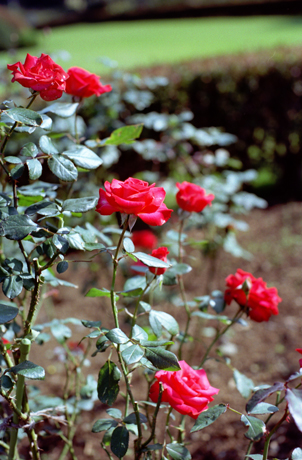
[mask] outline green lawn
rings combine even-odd
[[[74,65],[83,67],[90,71],[103,74],[105,70],[104,65],[100,62],[100,58],[105,56],[117,62],[121,68],[130,69],[134,67],[148,66],[154,64],[173,63],[185,60],[249,51],[255,51],[266,48],[271,48],[281,45],[302,45],[302,18],[290,16],[276,16],[262,17],[237,17],[157,20],[129,22],[120,22],[89,24],[82,24],[53,28],[49,34],[42,36],[38,47],[20,51],[17,57],[9,58],[9,62],[14,62],[19,58],[23,60],[27,51],[31,54],[39,56],[41,52],[54,53],[54,59],[66,69]],[[66,60],[60,58],[64,51],[71,56]]]

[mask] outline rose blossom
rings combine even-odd
[[[117,212],[133,215],[139,217],[146,223],[153,226],[163,225],[171,216],[172,210],[168,209],[163,202],[166,194],[165,190],[161,187],[155,187],[155,184],[150,185],[144,181],[130,177],[125,181],[113,179],[112,183],[104,182],[105,190],[99,189],[99,201],[95,210],[102,215],[110,215]]]
[[[167,256],[169,253],[167,247],[159,247],[158,249],[154,249],[151,254],[151,256],[152,256],[167,263]],[[168,268],[149,267],[150,272],[151,272],[156,275],[159,275],[164,274],[167,269]]]
[[[206,206],[211,204],[215,197],[213,194],[206,195],[206,191],[198,185],[184,181],[185,182],[179,183],[175,183],[179,190],[176,195],[177,205],[182,209],[188,212],[201,212]]]
[[[82,98],[87,98],[93,95],[99,96],[104,93],[112,90],[112,87],[109,85],[103,85],[100,81],[100,77],[95,74],[91,73],[86,70],[79,67],[71,67],[67,72],[69,77],[66,83],[66,88],[65,93]]]
[[[296,351],[298,351],[301,355],[302,353],[302,348],[297,348]],[[300,368],[302,368],[302,359],[300,359],[299,362]]]
[[[279,313],[278,308],[278,303],[282,300],[278,295],[277,289],[274,287],[268,288],[262,278],[255,278],[251,273],[238,269],[235,275],[229,275],[226,279],[226,283],[227,287],[225,291],[225,300],[227,304],[230,304],[233,299],[243,308],[248,307],[248,314],[252,320],[257,322],[268,321],[271,315],[276,315]],[[248,291],[248,297],[246,294],[246,289],[243,289],[243,284],[245,281],[250,285]]]
[[[16,81],[24,87],[29,88],[40,93],[41,98],[47,101],[51,101],[60,98],[66,87],[66,81],[68,78],[68,74],[47,55],[42,53],[40,58],[27,54],[24,65],[20,62],[11,65],[7,65],[7,68],[13,72],[12,82]]]
[[[217,394],[220,390],[211,386],[206,375],[206,373],[203,369],[195,370],[188,365],[185,361],[179,361],[181,370],[173,372],[171,371],[157,371],[154,377],[158,380],[151,386],[149,395],[151,400],[156,403],[159,397],[160,389],[159,382],[163,384],[162,402],[168,402],[170,406],[183,415],[188,415],[195,419],[205,410],[208,409],[208,403],[214,400],[213,395]]]
[[[134,245],[145,249],[149,249],[151,250],[156,247],[157,243],[157,238],[155,234],[152,231],[148,230],[141,230],[137,231],[132,232],[132,241]]]

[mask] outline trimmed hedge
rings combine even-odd
[[[302,157],[301,153],[302,143],[302,47],[273,50],[259,53],[210,59],[174,67],[157,67],[152,70],[152,74],[165,75],[170,79],[170,86],[157,92],[155,103],[147,109],[172,113],[186,107],[194,113],[193,124],[197,127],[215,126],[221,127],[227,132],[234,134],[238,137],[238,142],[228,148],[232,156],[241,160],[245,168],[255,168],[261,171],[260,179],[267,190],[261,190],[270,201],[287,201],[293,199],[302,200]],[[141,75],[151,74],[142,69]],[[269,185],[276,185],[272,189]]]

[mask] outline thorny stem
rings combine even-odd
[[[201,368],[206,360],[212,348],[219,338],[227,332],[227,331],[236,321],[244,312],[240,307],[237,312],[234,316],[231,321],[226,327],[221,330],[217,330],[216,334],[213,340],[207,348],[199,367]]]
[[[35,269],[35,286],[32,294],[31,301],[26,321],[25,322],[24,332],[24,336],[28,335],[31,331],[33,324],[32,324],[35,317],[36,309],[39,301],[40,289],[40,288],[42,284],[43,283],[38,274],[38,261],[34,259]]]
[[[19,373],[16,388],[16,407],[20,413],[22,409],[25,387],[25,377]],[[12,428],[10,442],[10,447],[8,456],[8,460],[15,460],[16,456],[17,441],[18,435],[18,428]],[[22,339],[20,346],[20,359],[19,364],[27,360],[29,355],[31,344],[30,339]],[[31,446],[32,455],[34,460],[39,460],[40,458],[39,452],[36,440],[32,439]],[[14,411],[13,420],[14,424],[17,425],[19,424],[19,414]],[[29,411],[28,414],[29,417]]]

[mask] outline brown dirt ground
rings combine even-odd
[[[265,383],[272,384],[276,381],[282,381],[299,368],[299,356],[294,348],[302,347],[302,287],[301,278],[302,256],[302,203],[290,203],[263,210],[256,210],[244,218],[250,225],[250,231],[238,234],[238,240],[243,247],[254,254],[252,261],[236,259],[225,253],[219,255],[212,288],[224,290],[224,278],[239,267],[265,279],[269,286],[276,286],[283,300],[280,306],[280,314],[271,318],[268,323],[256,323],[248,320],[248,327],[235,326],[220,345],[224,346],[223,350],[231,359],[232,365],[253,380],[256,385]],[[79,289],[61,288],[58,293],[40,314],[39,321],[43,322],[54,316],[61,318],[73,316],[82,319],[101,320],[104,327],[113,327],[110,308],[106,300],[92,299],[83,296],[94,283],[100,288],[110,286],[110,271],[106,266],[94,273],[93,280],[84,263],[73,265],[62,277],[79,285]],[[193,460],[243,459],[249,442],[244,436],[246,430],[237,414],[228,411],[211,426],[201,431],[187,436]],[[91,434],[92,423],[105,416],[104,410],[108,407],[96,401],[93,412],[82,413],[75,439],[75,446],[78,460],[94,460],[107,458],[100,446],[101,434]],[[244,411],[245,401],[236,390],[232,376],[232,371],[225,365],[216,361],[217,354],[211,352],[212,359],[206,362],[204,366],[212,386],[222,389],[215,399],[215,404],[223,402],[240,411]],[[45,382],[41,383],[48,393],[62,396],[64,376],[64,367],[53,355],[54,342],[49,343],[41,354],[41,347],[35,346],[31,358],[35,363],[43,365],[47,374]],[[288,458],[293,448],[302,446],[302,437],[292,421],[283,425],[271,442],[270,457]],[[198,268],[184,278],[189,299],[205,293],[205,275],[207,268],[201,262]],[[195,338],[197,345],[194,349],[186,350],[184,358],[193,366],[199,363],[203,348],[203,326],[200,322],[189,330]],[[57,437],[50,437],[43,448],[49,451],[43,455],[43,459],[58,459],[62,446]],[[92,358],[87,372],[96,376],[106,357],[106,353]],[[181,309],[162,304],[159,309],[172,312],[183,325],[184,315]],[[140,388],[140,380],[137,372],[132,381],[135,397],[145,399],[145,395]],[[86,333],[87,329],[75,328],[75,338],[80,338]],[[260,440],[253,452],[260,452],[264,444]],[[114,407],[123,408],[122,398],[118,398]],[[237,308],[231,306],[226,313],[230,316]],[[277,414],[273,419],[277,421],[281,416]],[[157,441],[162,441],[160,432]],[[121,325],[126,331],[128,325]],[[132,459],[131,454],[124,458]],[[194,424],[190,419],[188,426]]]

